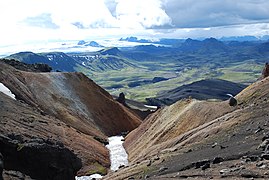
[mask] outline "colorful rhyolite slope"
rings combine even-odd
[[[239,93],[236,97],[238,106],[230,107],[228,101],[218,102],[199,101],[194,99],[181,100],[170,106],[162,108],[145,120],[138,128],[134,130],[127,136],[124,144],[127,150],[129,157],[129,166],[121,169],[117,172],[108,175],[103,179],[125,179],[130,178],[137,179],[142,178],[155,179],[188,178],[205,179],[209,178],[218,179],[222,178],[233,179],[256,178],[268,179],[267,167],[269,167],[269,154],[268,150],[269,138],[268,132],[269,128],[268,122],[269,110],[269,78],[265,78],[252,84]]]
[[[61,146],[71,153],[73,157],[81,161],[81,165],[74,166],[72,173],[74,176],[79,169],[78,175],[84,175],[96,173],[105,174],[110,165],[108,150],[105,147],[108,136],[115,135],[125,131],[129,131],[137,127],[141,122],[139,118],[113,99],[109,94],[81,73],[40,73],[21,71],[1,62],[0,63],[0,82],[10,89],[13,94],[15,94],[17,100],[12,99],[6,95],[2,93],[0,97],[1,101],[1,122],[0,131],[2,136],[1,153],[6,158],[13,156],[17,156],[17,154],[9,154],[10,149],[6,148],[5,152],[2,151],[6,147],[4,142],[11,142],[10,146],[18,146],[20,151],[14,151],[14,153],[24,152],[24,147],[32,140],[42,144],[48,144],[48,142],[56,145],[58,141]],[[31,170],[32,166],[25,170],[22,166],[16,167],[16,162],[11,159],[8,163],[8,170],[13,168],[38,179],[40,174],[36,174]],[[22,158],[27,159],[29,154],[18,154]],[[54,167],[53,161],[48,165]],[[15,137],[17,142],[12,144]],[[58,151],[57,146],[54,151]]]

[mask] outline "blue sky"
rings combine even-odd
[[[0,31],[1,37],[0,46],[33,42],[62,41],[71,40],[117,38],[131,36],[137,36],[143,38],[183,38],[235,36],[248,35],[260,36],[269,34],[269,0],[1,0],[0,5],[1,9],[0,14],[0,20],[1,26]]]

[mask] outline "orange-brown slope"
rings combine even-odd
[[[23,164],[23,162],[14,161],[10,160],[12,156],[31,161],[32,160],[41,167],[46,166],[46,162],[39,165],[40,162],[52,161],[47,166],[52,166],[54,164],[61,163],[51,159],[54,156],[51,154],[47,154],[47,160],[41,158],[42,153],[40,149],[40,157],[35,157],[29,154],[31,157],[22,154],[24,150],[23,147],[30,142],[35,143],[37,142],[43,144],[62,144],[67,148],[73,151],[82,161],[82,168],[78,174],[85,174],[88,172],[94,171],[101,166],[108,169],[110,164],[109,159],[109,154],[105,146],[90,136],[82,133],[66,124],[57,118],[47,115],[41,115],[40,111],[22,102],[14,100],[1,92],[0,93],[0,137],[6,139],[10,138],[11,142],[16,141],[15,148],[22,148],[17,150],[16,153],[9,155],[12,151],[7,146],[2,144],[3,142],[1,138],[0,144],[3,145],[0,150],[4,157],[5,168],[10,169],[24,170],[32,175],[34,167],[35,166],[25,162],[27,167],[20,167],[19,164]]]
[[[266,147],[269,141],[269,137],[268,133],[269,129],[268,122],[269,111],[268,107],[269,103],[269,77],[251,85],[236,96],[239,105],[235,107],[230,107],[227,101],[223,102],[203,102],[194,100],[190,101],[181,101],[171,106],[158,111],[127,136],[125,145],[130,156],[131,162],[129,166],[116,173],[109,175],[106,179],[143,178],[155,179],[184,178],[189,177],[203,179],[211,178],[216,179],[222,178],[233,179],[244,179],[245,177],[256,178],[269,178],[268,174],[265,167],[268,167],[268,161],[269,153]],[[220,164],[215,161],[217,157],[220,161],[225,161]]]
[[[113,99],[108,93],[89,79],[83,73],[36,73],[19,71],[5,64],[1,63],[0,66],[0,81],[6,85],[16,96],[19,99],[23,100],[32,105],[42,110],[46,113],[54,116],[71,126],[86,134],[103,138],[107,135],[108,136],[118,134],[123,131],[129,131],[137,127],[140,123],[140,119],[131,113],[124,107],[115,101]]]
[[[152,115],[143,122],[139,127],[130,133],[127,137],[125,142],[125,146],[129,154],[129,160],[139,159],[139,157],[145,157],[146,154],[153,153],[156,149],[155,145],[162,143],[177,137],[182,134],[191,130],[207,122],[209,122],[233,110],[226,102],[210,102],[194,100],[184,100],[176,103],[168,107],[161,109],[157,112]]]
[[[23,119],[31,119],[27,110],[16,111],[16,109],[8,110],[15,107],[11,104],[6,108],[9,113],[4,117],[8,119],[14,119],[10,126],[3,126],[3,132],[12,131],[20,135],[22,132],[25,137],[31,137],[32,131],[38,137],[47,138],[51,136],[63,143],[70,149],[73,150],[78,157],[82,159],[82,169],[78,172],[81,174],[95,173],[95,170],[105,172],[105,168],[109,168],[109,159],[108,152],[103,143],[107,141],[107,136],[115,135],[125,131],[129,131],[137,127],[141,123],[140,119],[131,113],[123,106],[117,102],[105,91],[81,73],[37,73],[20,71],[10,66],[0,62],[0,82],[6,86],[15,94],[17,99],[27,103],[31,108],[35,108],[43,117],[38,116],[34,119],[41,119],[40,127],[37,129],[32,129],[31,123],[26,123],[20,120],[16,120],[17,117],[26,117]],[[20,105],[19,101],[11,101]],[[53,126],[49,126],[50,122]]]

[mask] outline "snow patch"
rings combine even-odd
[[[143,106],[147,108],[157,109],[158,107],[157,106],[145,105]]]
[[[235,97],[231,94],[225,94],[231,97]]]
[[[16,100],[15,97],[15,96],[4,84],[0,83],[0,92],[2,92],[7,95],[9,96],[15,100]]]
[[[114,171],[118,170],[121,165],[127,166],[128,164],[128,156],[122,144],[124,139],[123,136],[113,136],[108,138],[109,142],[109,144],[105,146],[109,149],[110,155],[111,167],[109,168],[113,171]],[[88,180],[97,179],[101,179],[103,176],[99,174],[93,174],[89,176],[85,176],[75,177],[76,180]]]
[[[109,144],[105,146],[109,149],[110,155],[111,167],[109,168],[113,171],[114,171],[118,170],[121,165],[127,166],[128,164],[128,156],[122,144],[123,144],[123,140],[122,142],[123,138],[124,140],[123,136],[113,136],[108,138],[109,142]]]
[[[53,60],[53,56],[51,55],[47,55],[48,60],[52,61]]]
[[[99,174],[93,174],[89,176],[83,176],[77,177],[76,175],[75,179],[78,180],[87,180],[98,179],[102,179],[100,178],[104,177]]]

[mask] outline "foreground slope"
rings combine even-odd
[[[4,94],[1,99],[1,130],[1,134],[7,136],[12,141],[14,136],[9,136],[12,133],[19,137],[19,144],[27,143],[31,139],[48,139],[52,138],[54,142],[58,141],[64,145],[68,150],[72,150],[77,157],[82,161],[82,167],[79,172],[80,175],[90,174],[95,172],[104,173],[110,165],[108,151],[103,144],[107,142],[107,136],[115,135],[125,131],[129,131],[137,127],[140,123],[140,119],[131,113],[123,106],[117,102],[105,91],[81,73],[38,73],[21,71],[1,62],[0,63],[0,82],[9,88],[15,95],[18,101],[12,100],[5,100]]]
[[[210,102],[194,100],[189,99],[180,101],[168,107],[159,110],[148,118],[136,129],[129,134],[126,139],[125,144],[131,163],[129,167],[127,167],[116,173],[109,175],[107,179],[111,178],[115,179],[134,178],[165,179],[176,178],[174,179],[189,178],[212,178],[216,179],[221,178],[234,179],[247,178],[268,178],[269,176],[266,170],[269,166],[267,150],[266,146],[269,144],[268,125],[268,119],[269,111],[268,107],[269,101],[268,89],[269,85],[269,77],[249,86],[236,96],[239,105],[235,107],[230,107],[227,101],[219,102]]]
[[[92,137],[78,132],[77,130],[67,125],[60,120],[51,116],[44,116],[36,109],[22,102],[14,100],[1,92],[0,93],[0,125],[0,149],[4,159],[4,170],[16,170],[28,175],[35,179],[53,179],[58,178],[73,179],[79,169],[83,166],[82,171],[89,171],[94,168],[90,162],[98,162],[105,167],[109,167],[109,155],[106,148]]]

